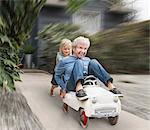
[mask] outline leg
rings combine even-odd
[[[76,91],[76,96],[77,96],[79,100],[84,100],[88,99],[88,97],[85,92],[84,93],[83,87],[82,85],[84,81],[83,70],[84,70],[83,61],[79,59],[78,59],[74,65],[74,66],[71,77],[68,81],[67,86],[67,90],[70,91]]]
[[[88,74],[90,75],[94,75],[96,77],[107,86],[108,86],[108,82],[111,83],[112,83],[113,80],[108,73],[97,60],[94,59],[90,61],[88,68]]]
[[[54,77],[54,73],[55,74],[54,72],[52,78],[51,82],[52,84],[57,86],[57,83]]]
[[[109,74],[102,66],[97,60],[93,59],[94,60],[91,60],[88,67],[88,71],[89,75],[94,75],[96,77],[107,86],[112,93],[117,94],[120,96],[122,96],[121,92],[115,88],[116,87],[112,84],[113,80],[111,76]]]
[[[57,86],[58,88],[58,86],[54,77],[54,73],[53,72],[52,81],[51,79],[52,86],[50,90],[50,95],[53,96],[54,96],[54,90]]]
[[[82,60],[78,59],[78,61],[77,59],[74,65],[74,68],[73,68],[71,76],[67,83],[67,90],[70,91],[76,91],[80,89],[81,88],[82,90],[82,87],[83,89],[82,84],[81,85],[77,85],[78,82],[81,82],[81,84],[84,80],[83,71],[83,65]]]

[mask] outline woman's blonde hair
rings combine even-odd
[[[87,45],[89,49],[90,43],[90,42],[89,38],[83,37],[84,36],[80,36],[75,39],[74,40],[72,44],[72,48],[76,48],[77,45],[81,43],[87,44]]]
[[[67,45],[69,45],[71,47],[70,51],[71,51],[70,53],[72,53],[72,49],[72,44],[71,40],[64,38],[66,39],[62,39],[59,47],[59,51],[62,55],[63,53],[62,52],[62,48]]]

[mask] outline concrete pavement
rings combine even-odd
[[[61,100],[58,95],[58,88],[55,92],[57,97],[50,97],[49,95],[50,83],[51,76],[47,74],[43,73],[24,73],[21,77],[23,82],[18,82],[16,83],[18,92],[19,91],[21,91],[26,98],[32,110],[37,116],[47,130],[82,130],[83,128],[79,125],[78,121],[79,119],[79,113],[71,109],[70,110],[68,114],[65,114],[62,110],[62,104]],[[149,98],[149,89],[150,85],[148,79],[150,79],[146,76],[147,78],[141,76],[137,78],[134,78],[137,76],[127,76],[126,78],[122,75],[119,75],[120,78],[118,78],[118,75],[112,75],[114,78],[114,84],[119,87],[119,89],[123,92],[125,96],[122,100],[122,104],[124,109],[128,109],[128,107],[131,108],[127,111],[136,110],[135,115],[132,114],[122,110],[119,120],[118,124],[114,126],[111,126],[106,119],[91,119],[89,123],[89,128],[88,126],[87,130],[92,130],[90,129],[97,130],[101,129],[104,130],[134,130],[132,129],[139,130],[149,130],[150,128],[150,121],[147,119],[150,119],[148,113],[150,112],[148,108],[147,107],[149,105],[148,101],[150,101]],[[139,110],[141,110],[145,109],[146,107],[146,112],[147,117],[145,118],[141,116]],[[126,79],[130,79],[130,80],[135,83],[126,83]],[[140,92],[146,92],[146,94],[137,94],[140,93],[136,90],[140,90]],[[145,82],[142,80],[143,83],[140,82],[141,78],[144,78]],[[135,100],[135,104],[130,101],[131,100]],[[145,89],[147,90],[143,91],[143,85]],[[144,108],[140,107],[144,104]],[[134,88],[136,89],[132,89],[132,87]],[[141,112],[144,113],[145,111]],[[149,88],[148,86],[149,83]],[[137,109],[134,108],[139,108]]]
[[[112,75],[114,79],[114,83],[121,91],[124,95],[124,98],[122,100],[122,108],[127,111],[136,115],[144,119],[149,120],[150,120],[150,75]]]

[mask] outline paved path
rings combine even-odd
[[[121,91],[124,94],[124,98],[122,100],[122,108],[127,111],[139,116],[140,117],[145,119],[150,120],[150,75],[112,75],[114,79],[114,83]]]
[[[56,97],[50,97],[48,91],[49,93],[50,83],[50,76],[46,74],[42,73],[26,73],[22,75],[21,74],[22,80],[24,82],[17,82],[17,90],[22,92],[23,94],[26,98],[32,110],[37,116],[47,130],[83,130],[83,128],[79,125],[78,121],[79,119],[78,115],[79,116],[78,112],[75,111],[71,109],[70,110],[68,114],[66,114],[61,110],[62,106],[62,102],[58,96],[58,89],[54,92],[56,92]],[[148,120],[143,119],[135,115],[129,113],[125,111],[122,111],[119,120],[118,124],[114,126],[111,126],[106,119],[91,119],[89,123],[89,128],[88,126],[87,130],[100,130],[98,129],[107,130],[149,130],[150,128],[150,121]],[[130,86],[126,83],[122,83],[121,77],[118,81],[116,80],[113,82],[117,85],[120,85],[119,87],[123,93],[127,90],[131,93],[124,93],[125,97],[123,102],[128,103],[130,103],[130,101],[125,101],[125,99],[129,100],[134,94],[135,93],[131,91],[132,89],[130,88],[133,84]],[[140,104],[143,99],[145,98],[141,97],[145,95],[141,95],[137,97],[141,100],[138,100]],[[147,100],[144,100],[143,102],[144,106],[147,102],[144,102]],[[112,76],[116,79],[117,79],[118,76]],[[135,106],[131,105],[133,106],[128,106],[135,108]],[[132,79],[129,76],[127,78]],[[128,89],[124,89],[125,86]],[[122,85],[119,84],[121,81]],[[136,101],[135,97],[134,98]],[[139,103],[135,104],[136,105]]]

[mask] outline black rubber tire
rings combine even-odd
[[[112,125],[116,125],[118,121],[119,116],[118,118],[118,116],[114,117],[108,117],[109,123]]]
[[[69,109],[69,106],[65,103],[63,103],[63,111],[66,113],[68,113]]]

